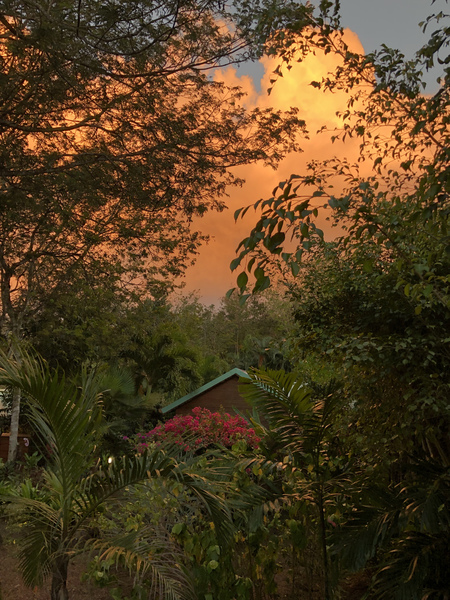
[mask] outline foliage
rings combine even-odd
[[[292,535],[298,530],[303,545],[305,532],[302,516],[307,510],[308,517],[315,523],[317,540],[322,557],[323,594],[326,600],[332,597],[332,571],[329,562],[328,539],[331,525],[343,513],[350,480],[346,473],[348,458],[340,446],[334,415],[339,399],[337,386],[331,381],[325,386],[318,386],[314,394],[296,374],[287,374],[283,371],[252,370],[250,374],[250,381],[243,381],[239,391],[256,409],[260,410],[268,425],[265,436],[260,445],[260,449],[265,456],[264,460],[258,459],[249,463],[263,472],[280,471],[278,498],[291,506],[290,523]]]
[[[310,359],[331,367],[343,385],[339,410],[334,419],[356,468],[341,526],[336,532],[335,547],[354,555],[353,568],[361,568],[370,559],[375,574],[372,589],[374,598],[444,598],[447,585],[440,556],[448,547],[448,492],[447,488],[450,366],[448,347],[450,262],[448,228],[449,206],[449,61],[440,57],[450,42],[445,14],[439,12],[425,21],[424,28],[438,27],[413,61],[407,62],[400,53],[386,48],[366,56],[351,53],[338,35],[327,36],[323,48],[337,53],[343,61],[334,74],[312,84],[326,91],[344,90],[349,93],[348,108],[342,115],[342,129],[326,133],[332,140],[359,139],[360,153],[356,163],[340,157],[311,163],[304,174],[296,174],[279,184],[270,199],[258,201],[252,206],[261,213],[254,228],[239,246],[232,268],[245,265],[237,280],[244,301],[249,291],[265,290],[280,273],[289,286],[297,322],[290,341],[299,361]],[[422,95],[421,71],[435,63],[444,65],[438,93]],[[328,218],[338,231],[334,242],[325,242],[320,222]],[[311,37],[301,48],[318,46]],[[236,212],[237,219],[248,212],[249,206]],[[345,542],[347,527],[353,534],[352,541]],[[286,62],[296,54],[293,47]]]
[[[215,526],[205,527],[205,518],[200,505],[187,493],[180,488],[172,488],[171,493],[159,486],[146,485],[144,498],[138,490],[139,503],[130,499],[126,512],[115,513],[109,518],[114,527],[126,518],[126,528],[141,528],[151,519],[158,523],[164,523],[185,553],[188,567],[194,576],[196,593],[201,597],[227,600],[231,595],[238,600],[258,600],[274,596],[277,592],[277,575],[288,564],[294,573],[299,570],[298,559],[304,550],[306,531],[313,528],[314,516],[292,505],[287,513],[266,489],[269,479],[263,475],[257,458],[259,449],[252,449],[248,441],[223,439],[223,428],[230,423],[240,423],[240,419],[218,414],[214,415],[205,410],[197,409],[192,416],[177,417],[149,434],[136,436],[138,450],[161,439],[180,442],[187,454],[196,456],[193,467],[201,471],[216,464],[226,478],[231,480],[226,492],[227,502],[231,509],[235,529],[233,538],[226,544],[219,543]],[[243,421],[237,431],[240,437],[255,433]],[[196,441],[199,431],[209,452],[197,451]],[[99,580],[113,576],[106,563]],[[223,454],[223,448],[233,442],[230,455]],[[213,448],[222,441],[220,454]],[[265,430],[261,425],[255,424],[260,434]],[[313,573],[309,582],[315,581],[317,573]],[[258,493],[255,484],[263,484]],[[295,590],[295,577],[293,575],[292,585]],[[309,551],[313,549],[314,544],[309,543]],[[310,531],[312,540],[317,536]],[[274,480],[268,487],[274,486]]]
[[[346,566],[356,570],[371,560],[374,572],[371,589],[375,598],[387,598],[415,600],[426,598],[445,598],[448,592],[449,580],[446,558],[449,550],[450,527],[448,457],[444,460],[417,453],[405,467],[405,472],[402,482],[382,487],[376,485],[372,476],[359,483],[360,487],[359,496],[354,498],[355,504],[341,533],[335,540],[335,550],[339,552]]]
[[[183,562],[192,575],[196,596],[202,598],[213,598],[219,600],[226,600],[231,596],[237,600],[247,600],[259,598],[255,590],[265,588],[265,581],[271,580],[275,567],[270,565],[270,557],[265,553],[270,539],[270,531],[257,525],[253,527],[253,539],[250,544],[242,512],[238,510],[239,502],[233,499],[232,486],[227,487],[226,500],[234,506],[234,534],[226,543],[222,543],[213,522],[205,512],[200,502],[181,485],[167,486],[162,481],[148,481],[142,487],[130,489],[126,499],[119,505],[111,505],[96,519],[96,526],[109,536],[121,531],[130,532],[139,531],[150,526],[159,530],[160,544],[181,548],[184,554]],[[120,574],[112,563],[97,556],[92,562],[89,573],[91,577],[101,585],[112,585],[120,598],[121,581]],[[212,467],[222,469],[229,476],[231,472],[230,467],[219,467],[224,457],[210,455],[197,456],[190,468],[198,473],[207,472]],[[244,472],[233,474],[233,485],[243,489],[251,483],[249,476]]]
[[[274,27],[308,12],[288,3],[271,13],[272,25],[259,26],[269,10],[261,2],[235,2],[230,9],[216,2],[201,3],[178,1],[161,6],[146,0],[118,9],[98,1],[88,4],[56,2],[49,9],[42,1],[34,4],[13,0],[5,4],[0,25],[2,84],[1,156],[2,198],[2,328],[17,334],[46,301],[89,288],[112,290],[120,297],[167,288],[185,268],[203,237],[191,228],[192,217],[222,206],[220,199],[227,185],[235,181],[229,167],[259,159],[275,163],[292,144],[293,132],[301,125],[293,113],[284,116],[270,110],[246,113],[240,104],[241,92],[206,76],[210,69],[248,58]]]
[[[242,442],[247,449],[256,449],[260,440],[244,418],[237,415],[233,416],[227,413],[212,412],[205,408],[196,407],[187,415],[178,415],[162,424],[158,425],[147,433],[137,433],[136,438],[137,445],[136,449],[141,452],[151,445],[163,442],[169,442],[178,446],[187,452],[192,451],[198,452],[217,445],[229,448],[237,446],[242,447]]]
[[[200,371],[201,359],[201,354],[183,330],[180,323],[174,322],[169,306],[163,319],[158,323],[150,323],[132,336],[127,347],[122,353],[122,357],[133,366],[136,373],[136,382],[143,392],[158,393],[166,402],[182,396],[200,386],[202,382]]]
[[[102,390],[102,408],[103,420],[100,432],[102,434],[97,446],[97,455],[121,456],[129,450],[128,444],[124,442],[123,437],[138,429],[142,429],[149,423],[156,422],[160,414],[161,396],[153,394],[148,389],[146,393],[137,388],[135,376],[132,370],[123,367],[103,365],[99,364],[91,367],[96,371],[98,386]]]
[[[237,367],[244,369],[263,365],[273,369],[282,364],[288,366],[288,349],[285,342],[292,317],[289,303],[278,290],[271,290],[251,298],[245,306],[241,306],[237,296],[223,297],[218,307],[205,307],[194,297],[181,298],[174,304],[173,319],[182,323],[183,329],[200,350],[204,358],[203,367],[203,379],[205,383],[232,368]]]
[[[21,554],[21,569],[27,585],[40,585],[50,576],[52,580],[51,600],[68,599],[66,580],[70,557],[86,548],[91,520],[108,501],[131,486],[153,478],[171,478],[179,484],[186,484],[199,499],[205,501],[219,532],[225,532],[229,521],[222,500],[212,492],[204,477],[188,473],[185,465],[179,464],[162,446],[142,455],[113,461],[97,461],[94,452],[99,435],[101,419],[101,404],[94,374],[84,373],[81,387],[72,383],[58,372],[53,371],[41,360],[24,355],[19,365],[1,356],[1,381],[22,388],[27,397],[32,424],[49,452],[47,465],[43,473],[43,483],[39,491],[25,489],[17,496],[11,496],[7,499],[24,511],[28,525],[27,535],[24,539]],[[154,543],[151,529],[143,531],[138,535],[122,535],[111,540],[97,542],[102,554],[107,558],[121,559],[128,568],[136,568],[140,574],[147,573],[151,579],[154,594],[158,597],[163,593],[172,598],[188,597],[191,589],[188,579],[181,569],[171,567],[174,553],[167,547],[168,557],[158,554],[153,565],[151,560]]]
[[[240,254],[231,265],[235,268],[248,257],[247,272],[253,272],[256,278],[255,291],[270,285],[270,274],[264,271],[271,261],[286,265],[295,277],[298,273],[300,258],[324,237],[316,222],[317,215],[326,207],[330,218],[345,229],[339,243],[350,251],[363,245],[375,251],[375,258],[367,257],[366,272],[377,267],[377,260],[383,259],[397,275],[396,282],[415,303],[419,312],[422,307],[440,305],[448,307],[447,233],[448,215],[448,145],[449,93],[448,69],[444,70],[439,92],[433,96],[420,95],[420,68],[433,63],[441,46],[448,44],[448,30],[444,27],[434,35],[442,37],[441,43],[432,48],[431,42],[417,53],[416,60],[406,65],[399,54],[384,48],[377,53],[361,56],[350,52],[339,36],[330,37],[329,48],[342,57],[343,62],[335,74],[314,84],[325,91],[340,89],[350,92],[347,111],[342,116],[342,131],[333,132],[333,140],[355,137],[361,140],[359,161],[354,164],[339,158],[309,164],[306,175],[293,175],[276,189],[272,198],[253,204],[254,209],[262,209],[262,214],[251,233],[239,246]],[[297,241],[297,247],[293,253],[283,247],[289,235]],[[248,278],[245,271],[238,284],[242,291],[247,287]],[[235,212],[237,219],[248,211],[248,207]],[[445,15],[439,14],[435,18],[438,22]]]
[[[314,260],[301,267],[302,282],[298,289],[292,289],[292,297],[296,307],[296,322],[293,346],[299,358],[315,356],[317,360],[332,367],[345,386],[347,402],[342,408],[341,417],[347,424],[347,430],[360,457],[372,463],[384,463],[386,469],[401,452],[412,452],[417,444],[434,444],[445,437],[448,389],[448,362],[446,334],[449,324],[449,314],[447,310],[425,308],[417,316],[414,303],[395,284],[395,274],[389,270],[388,265],[380,263],[378,268],[368,272],[364,269],[365,261],[376,256],[364,246],[356,249],[349,255],[334,243],[328,243],[314,253]]]
[[[292,19],[300,28],[306,23],[310,9],[285,1],[278,8],[259,0],[236,0],[230,7],[215,0],[204,2],[177,0],[165,3],[142,0],[117,6],[114,2],[57,2],[7,0],[0,11],[0,103],[2,107],[0,122],[0,334],[15,345],[33,327],[35,319],[65,325],[51,309],[64,307],[71,317],[75,316],[62,298],[73,298],[78,306],[87,299],[91,301],[90,315],[97,324],[92,298],[100,295],[116,313],[144,298],[167,293],[189,265],[205,237],[192,227],[193,217],[224,208],[222,198],[228,185],[240,183],[231,170],[234,166],[260,160],[273,165],[295,144],[295,134],[304,127],[293,110],[285,114],[270,109],[247,112],[243,107],[241,89],[229,87],[209,75],[210,71],[262,53],[265,38]],[[16,394],[12,415],[11,460],[14,455],[20,400]]]

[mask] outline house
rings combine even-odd
[[[173,402],[161,410],[164,415],[174,410],[176,415],[184,415],[189,414],[192,409],[196,407],[207,408],[212,412],[216,412],[222,410],[228,413],[233,414],[236,408],[239,412],[250,412],[251,408],[238,391],[239,377],[249,378],[246,372],[238,368],[234,368],[192,392]]]

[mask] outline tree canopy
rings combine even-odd
[[[230,7],[216,1],[199,2],[190,0],[118,2],[34,2],[15,0],[4,2],[0,11],[0,331],[5,338],[20,339],[33,324],[33,320],[50,305],[61,305],[61,297],[79,299],[87,289],[113,295],[119,307],[167,292],[192,259],[204,236],[192,227],[192,218],[211,209],[223,209],[222,198],[228,185],[239,183],[230,168],[259,159],[275,165],[283,153],[295,146],[295,135],[303,126],[294,109],[284,114],[268,110],[248,112],[242,106],[240,89],[228,87],[214,78],[212,70],[261,54],[265,44],[283,25],[305,26],[312,9],[287,1],[275,6],[259,0],[233,2]],[[11,449],[14,445],[19,399],[17,393],[13,405]]]
[[[336,71],[321,81],[311,82],[326,93],[341,89],[350,95],[339,129],[328,133],[334,140],[352,138],[360,141],[359,157],[353,161],[343,155],[309,164],[306,170],[278,184],[271,197],[251,205],[258,212],[255,225],[239,246],[231,268],[243,268],[236,280],[243,302],[250,293],[268,288],[280,275],[286,284],[295,310],[296,326],[292,333],[296,381],[306,374],[305,360],[312,356],[340,382],[339,414],[334,420],[335,434],[352,468],[358,491],[351,503],[351,513],[341,530],[336,532],[338,551],[347,545],[351,568],[359,569],[373,559],[372,593],[375,598],[444,598],[449,584],[440,557],[448,551],[448,446],[450,370],[449,337],[450,316],[449,159],[450,86],[448,49],[450,29],[445,23],[448,16],[437,12],[422,25],[426,31],[434,27],[429,40],[410,62],[399,52],[385,47],[367,56],[351,52],[338,32],[318,43],[311,36],[300,48],[318,48],[341,55],[342,62]],[[432,95],[423,93],[422,72],[436,63],[442,66],[439,91]],[[334,240],[326,241],[320,223],[327,218],[340,229]],[[246,214],[252,207],[237,210],[236,219]],[[295,57],[294,49],[284,55],[287,63]]]
[[[192,217],[211,209],[223,209],[222,197],[228,184],[239,183],[229,168],[259,159],[274,164],[294,143],[295,134],[302,125],[293,110],[285,114],[267,110],[247,112],[242,107],[240,89],[227,87],[209,74],[213,69],[254,56],[262,51],[264,40],[285,23],[304,21],[309,10],[287,2],[276,9],[263,2],[234,2],[231,8],[216,2],[177,1],[160,3],[147,0],[135,2],[54,2],[5,2],[0,17],[0,187],[2,211],[0,216],[2,329],[19,333],[27,319],[54,294],[68,294],[86,284],[94,288],[105,286],[127,294],[167,288],[183,272],[204,236],[191,228]]]

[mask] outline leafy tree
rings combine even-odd
[[[448,159],[449,69],[445,66],[440,82],[442,88],[433,96],[421,95],[421,70],[441,61],[439,54],[449,43],[449,30],[444,26],[433,33],[429,42],[417,54],[415,60],[407,63],[399,52],[384,47],[378,52],[364,56],[352,53],[336,33],[327,40],[326,52],[334,51],[343,58],[335,73],[322,81],[311,83],[325,91],[341,89],[349,92],[348,110],[342,114],[342,129],[334,132],[333,140],[355,137],[361,140],[359,160],[354,164],[339,158],[309,164],[306,175],[294,175],[275,189],[272,199],[259,201],[252,206],[262,213],[258,223],[247,238],[240,243],[238,256],[232,263],[233,270],[249,257],[247,271],[256,277],[255,291],[266,288],[270,283],[269,265],[287,266],[295,278],[299,271],[299,262],[324,236],[316,223],[317,215],[325,209],[333,224],[343,226],[346,232],[339,238],[340,244],[350,251],[364,244],[375,251],[373,259],[366,257],[365,270],[369,271],[382,258],[397,274],[396,284],[403,287],[406,295],[413,298],[419,314],[421,307],[439,304],[448,308],[447,232],[448,216]],[[299,244],[294,252],[284,251],[288,234]],[[429,17],[423,29],[446,17],[441,13]],[[241,291],[247,288],[248,276],[244,269],[238,282]],[[248,211],[248,207],[235,212],[237,219]]]
[[[66,294],[82,297],[86,289],[113,291],[119,302],[134,302],[143,296],[168,289],[189,264],[204,236],[191,229],[192,218],[210,209],[223,209],[222,197],[228,184],[238,183],[229,168],[260,159],[274,165],[293,144],[294,135],[302,125],[293,111],[283,115],[270,110],[247,112],[242,108],[240,89],[228,88],[208,75],[210,70],[258,55],[273,32],[291,21],[303,25],[311,9],[287,2],[276,8],[256,0],[249,3],[238,0],[230,7],[217,1],[197,2],[182,0],[161,3],[145,0],[118,5],[113,2],[29,2],[25,0],[9,0],[3,4],[0,16],[1,113],[0,118],[0,188],[2,209],[0,219],[0,330],[8,340],[12,335],[18,340],[44,308]],[[19,414],[18,395],[12,413]]]
[[[314,85],[326,91],[349,90],[348,108],[342,115],[342,129],[332,132],[333,139],[359,138],[361,154],[355,164],[342,157],[311,163],[304,174],[293,175],[275,189],[271,198],[252,205],[261,213],[250,235],[241,242],[231,268],[246,264],[237,281],[243,295],[269,287],[278,271],[290,285],[296,312],[295,346],[299,360],[311,353],[326,366],[331,362],[346,386],[339,417],[352,451],[359,458],[366,485],[384,489],[385,503],[370,497],[358,515],[371,513],[373,537],[368,541],[360,567],[370,557],[376,559],[375,598],[445,598],[440,554],[448,545],[446,473],[448,466],[449,391],[450,355],[448,350],[450,261],[449,248],[449,127],[450,103],[448,59],[441,57],[449,44],[449,28],[443,23],[447,16],[440,12],[426,20],[424,29],[436,26],[430,40],[409,62],[398,52],[385,47],[366,57],[350,52],[337,34],[322,38],[324,50],[337,52],[343,60],[336,72]],[[444,65],[438,93],[423,96],[421,72],[435,63]],[[324,241],[317,217],[328,218],[343,231],[333,243]],[[236,212],[237,219],[249,210],[249,206]],[[302,46],[320,46],[312,38]],[[423,477],[418,476],[418,464],[422,465]]]
[[[57,371],[51,370],[45,362],[24,355],[19,365],[2,355],[0,359],[0,378],[2,383],[18,387],[27,395],[30,419],[43,444],[48,447],[49,453],[40,490],[24,486],[20,496],[7,498],[25,511],[28,530],[21,550],[21,569],[26,583],[31,586],[40,585],[51,577],[51,600],[67,600],[68,594],[66,583],[70,557],[87,548],[88,531],[93,518],[105,503],[132,486],[154,478],[167,478],[184,485],[208,505],[219,533],[226,530],[228,521],[227,512],[220,498],[213,493],[202,475],[189,473],[185,465],[177,463],[174,457],[161,446],[151,452],[138,456],[114,460],[111,464],[96,460],[95,449],[101,429],[101,404],[95,375],[84,372],[81,388],[67,380]],[[155,597],[186,598],[191,596],[191,588],[184,573],[172,565],[179,563],[171,549],[166,547],[166,556],[156,541],[152,531],[141,531],[139,535],[123,535],[116,539],[97,543],[107,557],[122,558],[127,566],[149,572],[153,580]],[[153,565],[151,559],[154,549],[158,549]]]
[[[343,116],[343,130],[335,132],[335,138],[352,136],[361,138],[360,160],[355,164],[339,158],[310,164],[306,175],[294,175],[275,190],[273,198],[253,205],[263,212],[252,232],[240,245],[240,254],[231,265],[235,268],[248,257],[247,270],[256,276],[255,290],[265,289],[271,282],[271,265],[289,270],[291,278],[307,273],[294,294],[299,301],[298,316],[301,334],[319,350],[330,356],[332,352],[351,363],[359,363],[372,386],[375,375],[379,385],[373,405],[379,404],[384,378],[386,394],[395,394],[399,417],[406,406],[412,414],[407,429],[416,433],[423,416],[428,415],[422,433],[427,437],[435,425],[443,433],[448,415],[447,409],[449,361],[448,338],[450,264],[448,250],[449,187],[448,168],[449,71],[445,66],[439,93],[429,97],[420,94],[420,69],[431,65],[448,43],[448,28],[441,27],[411,63],[406,63],[398,53],[385,48],[371,55],[361,56],[351,53],[337,36],[329,38],[328,48],[341,54],[343,62],[334,75],[316,84],[326,90],[347,89],[351,91],[348,110]],[[332,246],[324,244],[315,218],[325,210],[332,221],[344,228],[344,232]],[[237,280],[242,291],[247,288],[248,276],[245,270]],[[287,235],[292,235],[296,243],[294,251],[286,247]],[[445,17],[440,14],[428,20],[426,26]],[[390,377],[396,391],[389,387]],[[237,217],[248,210],[237,211]]]
[[[241,309],[237,298],[223,300],[220,307],[204,306],[197,297],[180,295],[169,300],[166,296],[146,300],[134,306],[118,305],[115,295],[104,290],[102,294],[86,289],[83,298],[63,297],[45,307],[28,330],[27,335],[41,355],[53,365],[62,367],[66,373],[77,372],[85,361],[95,364],[104,363],[126,366],[135,373],[135,387],[142,394],[160,394],[160,400],[172,400],[182,396],[235,366],[246,367],[262,363],[273,367],[287,365],[285,342],[290,316],[290,304],[277,293],[267,293]]]
[[[350,255],[333,244],[324,245],[323,252],[316,253],[314,262],[301,269],[302,283],[299,289],[293,291],[293,299],[296,304],[295,350],[299,358],[315,355],[317,359],[333,367],[345,385],[349,405],[345,417],[354,442],[365,431],[367,435],[359,451],[367,460],[384,463],[388,467],[392,459],[405,452],[412,452],[417,444],[432,444],[439,454],[439,440],[444,441],[446,428],[448,391],[446,333],[449,326],[449,311],[424,308],[417,316],[415,304],[396,285],[396,275],[383,263],[368,273],[363,266],[376,255],[364,246]]]
[[[203,384],[199,370],[200,364],[200,353],[177,324],[167,320],[156,327],[144,329],[133,338],[129,349],[123,352],[123,357],[131,360],[136,372],[137,381],[143,392],[149,391],[162,394],[165,400],[175,399],[184,395]],[[167,318],[171,317],[169,312]]]
[[[282,295],[275,292],[263,294],[251,298],[246,305],[242,306],[237,295],[223,298],[219,307],[215,312],[210,323],[209,344],[217,354],[228,361],[231,366],[237,366],[245,369],[251,366],[257,366],[274,358],[277,352],[281,352],[281,348],[288,329],[288,322],[291,316],[288,302],[283,300]]]
[[[198,351],[200,356],[199,368],[203,384],[237,366],[245,369],[262,363],[272,367],[281,363],[287,364],[287,348],[285,342],[292,318],[292,311],[288,300],[284,299],[280,291],[271,290],[249,300],[246,306],[241,306],[237,295],[222,298],[219,306],[204,306],[198,298],[192,295],[176,297],[172,306],[170,318],[171,327],[178,326]]]
[[[242,13],[250,8],[237,3],[230,15],[215,3],[199,4],[180,1],[163,6],[138,1],[119,10],[114,6],[55,3],[48,11],[46,5],[9,2],[2,17],[2,65],[4,84],[2,88],[2,234],[3,328],[19,334],[28,314],[40,307],[53,290],[66,293],[84,281],[94,287],[117,283],[154,290],[160,279],[171,280],[182,272],[202,236],[190,230],[191,217],[212,208],[221,208],[220,196],[233,180],[229,167],[253,160],[276,161],[290,145],[291,134],[300,125],[295,116],[269,112],[248,114],[239,106],[240,90],[229,90],[204,73],[220,64],[242,60],[255,51],[248,40],[265,11],[256,3],[250,22]],[[214,19],[224,18],[230,27],[219,27]]]
[[[69,374],[78,373],[82,364],[87,361],[92,363],[105,362],[113,364],[118,362],[123,352],[130,347],[134,336],[150,327],[154,328],[164,319],[167,311],[165,297],[149,298],[132,305],[120,298],[115,290],[97,289],[85,285],[80,289],[74,289],[50,299],[24,328],[24,336],[30,343],[49,363],[53,367],[59,367]]]
[[[124,438],[158,421],[160,417],[160,409],[163,398],[160,394],[152,393],[151,389],[143,390],[138,384],[135,375],[131,369],[115,365],[97,364],[93,367],[97,374],[99,388],[103,390],[102,397],[103,420],[100,431],[101,437],[98,443],[97,454],[103,454],[114,457],[121,456],[127,453],[129,447]]]

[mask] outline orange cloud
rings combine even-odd
[[[310,139],[301,141],[302,153],[292,153],[285,157],[275,172],[259,163],[238,168],[234,171],[247,182],[240,188],[230,188],[227,203],[228,209],[221,213],[209,213],[194,225],[211,236],[211,241],[202,248],[195,265],[188,270],[186,277],[186,291],[198,290],[205,303],[216,302],[229,288],[234,287],[236,274],[230,272],[229,265],[235,256],[235,250],[239,242],[247,236],[256,219],[254,211],[249,211],[244,219],[235,223],[233,217],[235,209],[252,204],[261,198],[268,198],[278,183],[293,173],[301,173],[312,159],[320,160],[344,155],[351,160],[358,156],[359,142],[350,140],[344,144],[340,142],[331,143],[331,134],[324,133],[317,135],[316,131],[325,125],[329,130],[339,127],[341,123],[336,113],[345,109],[349,96],[343,92],[325,93],[309,84],[314,80],[320,80],[337,67],[339,58],[330,54],[317,53],[308,57],[302,62],[293,64],[291,70],[284,70],[283,77],[278,79],[269,97],[266,90],[271,87],[270,80],[278,63],[273,59],[266,57],[261,60],[265,70],[261,83],[261,92],[257,91],[251,78],[247,76],[239,77],[232,66],[219,74],[227,85],[239,85],[246,93],[245,106],[250,109],[256,107],[264,108],[271,106],[277,109],[286,110],[294,106],[299,108],[299,116],[305,120],[310,134]],[[356,52],[364,52],[357,35],[347,29],[344,41]],[[329,225],[324,221],[321,225],[331,235]]]

